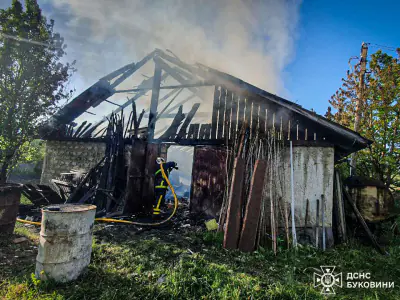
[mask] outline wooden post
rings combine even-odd
[[[232,173],[231,185],[229,194],[228,203],[226,226],[223,245],[224,248],[233,249],[237,249],[240,233],[240,229],[242,197],[243,185],[245,166],[245,162],[241,155],[244,143],[245,130],[242,130],[241,135],[241,140],[237,154],[234,163]]]
[[[347,240],[346,227],[346,222],[345,218],[344,205],[342,187],[339,171],[335,170],[334,175],[334,195],[333,200],[334,198],[333,206],[336,218],[336,225],[338,229],[338,237],[339,241],[343,242]]]
[[[324,195],[321,195],[321,212],[322,230],[322,248],[324,252],[326,249],[326,242],[325,225],[325,199]]]
[[[371,241],[373,245],[377,250],[379,252],[384,255],[387,255],[387,252],[378,244],[376,240],[365,221],[355,204],[352,198],[349,194],[346,189],[343,189],[343,191],[345,198],[349,204],[361,225],[362,225],[364,229]]]
[[[158,144],[148,143],[146,148],[146,156],[145,163],[144,176],[142,194],[143,199],[142,199],[145,212],[150,212],[152,208],[152,205],[154,201],[154,174],[157,169],[157,165],[156,160],[159,154]]]
[[[132,139],[132,146],[130,154],[130,160],[128,165],[128,169],[126,191],[125,200],[124,213],[136,213],[144,211],[144,205],[142,195],[142,187],[144,176],[145,161],[146,149],[146,143],[142,140],[136,139]]]
[[[291,204],[292,224],[292,231],[293,247],[296,248],[297,246],[296,228],[295,223],[295,213],[294,186],[294,175],[293,156],[293,152],[292,141],[290,141],[290,155],[291,175]]]
[[[154,139],[155,121],[155,120],[157,116],[157,110],[159,98],[161,79],[162,68],[156,63],[155,68],[153,80],[152,93],[150,107],[149,119],[148,128],[148,140],[151,141]]]
[[[319,201],[317,198],[316,203],[316,216],[315,233],[315,240],[316,248],[319,248],[319,218],[320,208]]]
[[[368,44],[363,42],[361,48],[360,66],[359,79],[359,85],[357,91],[357,96],[355,114],[354,127],[354,131],[358,133],[361,118],[362,114],[361,113],[361,107],[364,96],[366,66],[368,54]],[[351,156],[350,164],[351,168],[350,167],[351,175],[355,175],[356,161],[356,151]]]

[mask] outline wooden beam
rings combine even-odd
[[[211,138],[213,139],[217,138],[217,131],[218,117],[218,113],[219,109],[221,92],[220,91],[220,87],[216,86],[215,85],[214,94],[213,104],[212,117],[212,121]]]
[[[166,72],[172,77],[180,83],[183,84],[190,84],[190,81],[187,80],[180,74],[175,70],[172,67],[159,57],[156,56],[154,59],[155,62]],[[199,90],[194,87],[188,87],[188,88],[192,93],[196,95],[201,99],[203,100],[200,96],[199,92],[197,91]]]
[[[231,182],[231,187],[229,195],[227,215],[226,228],[224,238],[223,247],[229,249],[237,249],[240,234],[241,216],[241,209],[243,188],[243,184],[245,169],[245,163],[243,158],[237,156],[234,163],[233,174]]]
[[[199,81],[195,82],[188,82],[183,84],[177,85],[164,86],[160,86],[160,89],[177,89],[190,88],[197,87],[214,86],[214,84],[210,82],[202,81]],[[153,89],[151,88],[138,88],[134,89],[130,89],[120,90],[116,90],[115,93],[126,93],[143,91],[147,91]],[[117,105],[119,104],[111,103]]]
[[[148,143],[146,150],[146,155],[144,172],[144,176],[142,194],[142,204],[144,212],[151,212],[153,203],[155,199],[154,190],[154,174],[157,169],[157,165],[156,160],[159,155],[159,148],[158,144]]]
[[[200,124],[190,124],[189,129],[187,136],[188,139],[197,139],[198,137]]]
[[[198,109],[200,105],[200,103],[195,103],[192,108],[190,112],[188,113],[184,122],[180,129],[180,130],[177,137],[179,138],[183,138],[186,137],[186,132],[187,128],[192,120]]]
[[[222,87],[221,88],[221,93],[218,110],[218,122],[217,137],[218,139],[222,139],[224,135],[224,129],[225,115],[226,95],[226,89]]]
[[[355,204],[352,198],[345,188],[344,190],[343,188],[343,193],[345,197],[344,197],[349,204],[355,215],[357,219],[363,227],[369,238],[371,242],[378,252],[379,252],[384,255],[387,255],[387,252],[379,245],[374,236],[370,230],[364,219]]]
[[[155,120],[157,116],[157,110],[159,98],[161,79],[162,68],[156,63],[155,67],[153,84],[151,100],[148,130],[148,140],[151,141],[154,139]]]
[[[159,139],[162,140],[171,139],[175,139],[176,133],[180,125],[185,118],[185,116],[183,113],[183,106],[180,106],[178,112],[175,117],[171,124],[171,125]]]
[[[210,137],[212,126],[211,124],[202,124],[200,130],[199,135],[199,139],[210,139]]]

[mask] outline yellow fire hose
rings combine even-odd
[[[37,222],[29,221],[17,218],[17,220],[18,222],[27,224],[40,226],[41,224],[41,222]]]
[[[107,222],[114,223],[121,223],[134,225],[143,226],[158,226],[163,224],[169,221],[176,213],[176,212],[178,205],[178,200],[175,192],[173,187],[170,182],[165,172],[163,167],[163,163],[162,162],[160,163],[161,171],[162,175],[166,181],[174,197],[174,208],[172,214],[166,219],[160,222],[154,223],[145,223],[123,220],[108,218],[96,218],[95,221]],[[17,219],[18,222],[34,225],[36,225],[40,226],[41,224],[40,222],[36,222],[28,221],[20,219]]]

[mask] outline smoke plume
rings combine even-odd
[[[155,0],[151,1],[129,0],[51,0],[53,6],[57,12],[68,16],[67,21],[63,24],[61,32],[69,46],[69,55],[77,60],[78,75],[89,85],[101,77],[125,64],[137,61],[156,48],[169,49],[181,59],[189,63],[198,62],[231,74],[272,93],[285,93],[282,78],[282,72],[292,56],[300,3],[294,0],[256,0],[252,1],[232,0],[197,0]]]

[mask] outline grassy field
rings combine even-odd
[[[17,225],[14,237],[0,240],[0,299],[188,299],[325,299],[313,285],[313,272],[318,270],[320,265],[336,265],[338,272],[371,272],[371,281],[395,281],[394,289],[358,289],[336,288],[337,295],[328,297],[332,299],[400,299],[400,250],[400,241],[394,241],[388,249],[391,256],[382,256],[369,247],[353,244],[340,246],[325,252],[318,251],[310,247],[302,247],[295,253],[288,251],[282,251],[275,257],[270,251],[262,250],[249,254],[226,250],[221,248],[222,236],[217,233],[164,230],[151,230],[139,234],[122,226],[96,225],[93,246],[92,261],[86,273],[77,281],[67,284],[57,284],[53,282],[43,282],[34,278],[34,262],[37,251],[38,232],[35,228]],[[27,236],[29,241],[19,244],[14,244],[10,241],[17,236]]]

